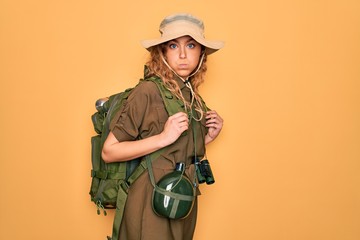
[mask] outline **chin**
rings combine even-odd
[[[181,71],[176,71],[176,72],[179,76],[183,78],[186,78],[191,74],[187,71],[183,71],[179,70]]]

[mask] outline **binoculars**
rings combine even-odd
[[[198,179],[199,184],[201,184],[205,182],[209,185],[214,183],[215,181],[210,165],[208,160],[206,159],[205,159],[201,161],[197,159],[195,159],[196,174]]]

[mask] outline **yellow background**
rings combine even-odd
[[[94,134],[90,118],[94,110],[95,100],[133,86],[142,75],[143,64],[147,58],[147,52],[140,46],[140,40],[158,36],[158,25],[164,16],[174,12],[188,11],[205,20],[206,36],[210,39],[223,39],[226,43],[225,48],[209,57],[207,81],[200,89],[209,106],[217,110],[225,120],[223,131],[217,141],[209,145],[208,153],[217,183],[209,187],[203,184],[195,240],[211,239],[272,240],[360,240],[360,2],[356,0],[256,0],[252,1],[174,0],[135,1],[107,0],[74,0],[52,1],[1,0],[0,5],[0,104],[1,108],[0,195],[0,239],[76,239],[99,240],[111,233],[112,213],[107,217],[98,216],[88,194],[90,183],[90,137]]]

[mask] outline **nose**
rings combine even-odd
[[[186,58],[186,51],[185,46],[182,46],[178,49],[180,49],[179,56],[179,57],[183,59]]]

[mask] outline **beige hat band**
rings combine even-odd
[[[183,21],[190,22],[197,25],[197,27],[199,27],[202,29],[204,29],[204,25],[202,21],[193,17],[193,16],[185,14],[178,14],[180,15],[175,15],[171,17],[166,18],[162,21],[160,25],[160,29],[161,29],[167,25],[173,22],[179,21]]]
[[[161,37],[166,37],[166,35],[173,35],[177,33],[185,32],[192,33],[192,35],[198,35],[204,38],[204,34],[203,29],[200,28],[196,25],[190,22],[186,21],[179,21],[166,25],[165,27],[161,28],[160,29],[161,35],[162,33]]]

